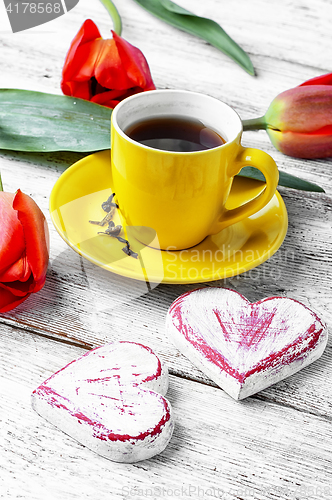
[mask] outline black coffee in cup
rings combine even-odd
[[[125,131],[126,135],[135,141],[152,148],[165,151],[182,152],[201,151],[217,147],[223,145],[226,141],[220,134],[206,126],[199,120],[174,116],[168,117],[159,117],[151,118],[137,122],[129,126]]]

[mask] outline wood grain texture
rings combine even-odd
[[[51,499],[72,498],[98,499],[111,494],[113,498],[143,498],[155,491],[156,498],[161,487],[169,492],[164,496],[178,496],[184,498],[198,498],[211,495],[211,488],[219,492],[217,498],[253,498],[262,500],[280,498],[306,498],[307,492],[315,492],[309,498],[315,499],[322,498],[320,490],[330,491],[330,474],[329,467],[331,430],[330,419],[314,416],[282,406],[249,398],[244,402],[236,402],[219,389],[172,376],[167,396],[173,407],[176,425],[173,437],[165,451],[151,459],[133,465],[110,462],[85,448],[40,417],[32,409],[30,403],[31,391],[44,379],[62,366],[83,353],[82,349],[71,347],[2,325],[0,338],[1,409],[1,476],[5,484],[6,499],[18,498],[24,491],[24,498],[43,499],[47,493]]]
[[[63,166],[49,162],[48,166],[21,161],[11,160],[10,169],[5,165],[2,178],[8,182],[12,191],[18,187],[18,180],[24,178],[27,193],[34,197],[48,218],[51,235],[51,257],[46,284],[43,290],[16,309],[1,316],[2,320],[47,335],[54,336],[91,347],[114,340],[131,340],[146,343],[155,349],[161,349],[166,358],[173,373],[206,381],[205,377],[181,356],[166,337],[164,327],[167,309],[176,298],[186,291],[197,287],[197,285],[160,285],[149,292],[144,283],[129,280],[109,273],[82,259],[67,246],[55,231],[48,214],[48,196],[36,189],[35,177],[42,176],[43,190],[49,193]],[[332,241],[331,226],[331,205],[329,196],[281,189],[289,215],[289,230],[282,248],[267,262],[237,277],[211,283],[207,286],[225,286],[239,291],[251,301],[256,301],[268,296],[284,295],[302,302],[320,315],[331,326],[331,293],[332,263],[331,246]],[[321,405],[324,400],[321,396],[323,390],[319,382],[315,388]],[[283,397],[292,405],[294,400],[293,393],[289,398],[287,388]],[[315,398],[310,397],[307,404],[314,405]],[[315,368],[308,367],[306,371],[315,373]],[[301,389],[301,394],[307,390],[305,385]],[[329,370],[329,357],[325,369]],[[34,162],[38,161],[35,154]]]
[[[330,339],[322,357],[304,370],[240,403],[232,400],[178,352],[165,335],[165,320],[168,307],[180,294],[197,287],[193,285],[159,285],[149,291],[144,284],[113,275],[93,266],[69,249],[53,228],[48,211],[49,196],[55,182],[64,170],[83,155],[66,153],[35,154],[0,151],[0,168],[5,190],[13,192],[19,188],[33,197],[48,218],[51,236],[51,254],[46,284],[43,290],[12,311],[0,316],[0,437],[0,497],[33,500],[48,498],[56,500],[115,498],[206,498],[272,500],[326,499],[331,497],[331,393],[332,345]],[[262,0],[225,2],[217,0],[178,0],[179,4],[197,14],[215,19],[250,54],[257,77],[251,77],[217,49],[156,19],[131,0],[116,1],[123,22],[123,37],[142,50],[148,61],[157,88],[177,88],[203,92],[225,101],[244,119],[263,115],[274,97],[279,93],[308,79],[331,71],[331,48],[330,25],[332,5],[329,1],[281,0],[277,3]],[[176,425],[171,443],[161,455],[137,465],[113,464],[78,444],[36,415],[30,407],[30,394],[45,378],[88,349],[114,340],[130,340],[150,345],[167,363],[172,375],[168,397],[175,411]],[[321,185],[327,193],[307,193],[279,188],[289,214],[289,229],[283,246],[271,259],[256,268],[236,277],[203,285],[228,287],[255,301],[270,296],[283,296],[297,299],[319,314],[332,332],[332,160],[300,160],[285,156],[275,150],[264,131],[243,133],[243,145],[261,148],[273,156],[281,170]],[[86,18],[94,19],[105,39],[113,25],[100,1],[80,0],[79,4],[66,15],[41,28],[15,34],[0,32],[0,87],[29,89],[60,94],[61,69],[69,44]]]

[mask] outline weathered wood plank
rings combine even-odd
[[[210,0],[202,4],[199,0],[178,0],[179,4],[199,15],[215,19],[251,56],[259,76],[262,76],[261,58],[268,58],[270,61],[274,60],[275,72],[276,66],[283,60],[306,67],[316,68],[317,70],[329,71],[330,63],[329,62],[330,39],[329,38],[329,20],[331,16],[332,7],[329,1],[319,0],[310,4],[304,2],[291,2],[287,0],[281,0],[278,4],[269,3],[268,6],[264,0],[256,0],[254,5],[247,3],[245,0],[236,0],[229,3],[219,3],[218,0]],[[108,36],[113,24],[100,1],[80,0],[79,5],[66,15],[52,21],[52,23],[34,30],[17,33],[13,37],[11,33],[2,33],[3,41],[8,53],[13,52],[17,58],[17,53],[23,47],[22,41],[26,44],[25,49],[26,65],[30,68],[29,77],[35,78],[37,83],[44,72],[40,70],[47,69],[46,78],[48,79],[54,75],[54,70],[60,70],[63,60],[63,49],[66,48],[86,18],[91,18],[98,24],[104,37]],[[154,65],[160,68],[167,59],[174,60],[190,52],[193,64],[198,60],[208,59],[209,54],[215,54],[220,66],[229,74],[246,76],[240,68],[238,73],[234,70],[234,63],[216,49],[209,50],[207,43],[181,32],[157,19],[145,11],[131,0],[123,0],[117,5],[123,20],[123,36],[146,52]],[[36,51],[36,38],[44,42],[39,44],[37,54],[42,55],[49,53],[49,59],[45,59],[37,71],[34,62],[34,51]],[[17,72],[10,63],[10,56],[3,56],[7,71]],[[185,56],[181,62],[191,65]],[[313,46],[320,47],[313,55]],[[174,72],[176,65],[174,64],[169,69]],[[33,52],[26,49],[33,46],[35,49]],[[50,86],[51,82],[44,82],[46,86]],[[163,54],[162,61],[158,54]]]
[[[167,308],[176,297],[197,285],[160,285],[149,293],[144,284],[113,275],[91,265],[68,248],[53,228],[48,212],[49,193],[61,172],[81,156],[76,154],[26,154],[0,151],[0,167],[6,191],[20,188],[35,199],[48,218],[51,234],[51,259],[45,288],[14,311],[0,316],[1,427],[0,497],[45,499],[45,490],[53,500],[68,498],[133,498],[181,496],[185,498],[266,499],[331,498],[330,452],[331,430],[331,339],[322,358],[303,371],[241,403],[235,402],[219,389],[212,386],[210,381],[176,350],[165,335],[164,322]],[[213,18],[248,52],[258,74],[254,79],[215,48],[152,17],[131,0],[117,2],[124,26],[123,36],[143,51],[147,58],[157,87],[183,88],[207,93],[227,102],[245,119],[262,115],[277,94],[310,78],[331,71],[330,23],[332,4],[325,0],[311,2],[282,0],[276,4],[262,0],[225,2],[218,1],[178,0],[180,4],[196,13]],[[90,347],[118,339],[133,340],[148,344],[167,361],[172,373],[169,397],[176,411],[177,427],[172,441],[163,454],[149,461],[132,466],[111,463],[93,454],[39,418],[30,407],[30,392],[48,375]],[[283,295],[297,299],[315,310],[332,327],[332,296],[331,213],[332,179],[331,160],[300,160],[284,156],[274,149],[265,132],[245,132],[243,144],[264,149],[274,157],[280,169],[319,184],[326,190],[326,194],[307,194],[280,188],[289,212],[289,231],[283,246],[268,262],[240,276],[206,285],[231,287],[254,301],[270,295]],[[14,34],[0,33],[0,87],[15,87],[59,93],[62,66],[69,44],[85,19],[89,17],[95,21],[106,39],[112,23],[100,1],[81,0],[71,12],[39,30]],[[56,337],[60,342],[44,338]]]
[[[37,415],[30,406],[30,393],[50,374],[84,352],[80,349],[0,325],[1,422],[0,460],[2,491],[6,498],[32,498],[36,500],[45,498],[46,491],[51,500],[66,498],[102,498],[110,495],[114,498],[158,498],[158,491],[164,487],[164,496],[177,496],[183,498],[208,498],[214,490],[218,499],[253,498],[257,500],[307,498],[315,499],[328,498],[331,493],[330,444],[332,433],[330,419],[317,417],[282,406],[249,398],[243,402],[236,402],[219,389],[172,376],[167,396],[175,411],[176,427],[171,442],[163,453],[153,458],[133,465],[110,462],[77,443]]]
[[[46,284],[43,290],[30,298],[18,308],[2,316],[1,320],[23,328],[90,346],[97,346],[113,339],[132,340],[149,343],[153,348],[160,350],[167,360],[173,373],[210,383],[207,379],[182,356],[177,351],[165,336],[164,325],[167,308],[181,294],[198,285],[160,285],[149,292],[145,284],[115,275],[101,269],[81,258],[68,247],[55,231],[48,214],[48,197],[54,183],[70,158],[77,155],[59,155],[57,161],[50,160],[47,155],[25,155],[17,154],[6,158],[3,164],[3,180],[7,190],[12,191],[21,187],[36,200],[48,218],[51,235],[51,256]],[[299,300],[316,311],[331,327],[332,321],[331,291],[332,261],[331,200],[329,196],[281,189],[289,214],[289,231],[283,246],[270,260],[260,266],[234,278],[212,283],[207,286],[225,286],[235,289],[252,301],[275,295],[284,295]],[[261,393],[262,397],[298,407],[316,414],[329,415],[331,410],[328,396],[330,392],[329,381],[331,340],[328,349],[321,360],[294,377]]]
[[[220,4],[215,0],[204,2],[184,0],[180,1],[183,6],[199,14],[215,19],[250,53],[257,71],[257,78],[248,75],[232,61],[219,51],[205,42],[172,27],[153,17],[131,0],[124,0],[118,7],[123,19],[123,35],[132,43],[140,47],[147,57],[157,87],[183,88],[208,93],[228,103],[245,119],[264,114],[272,99],[280,92],[296,85],[307,79],[330,70],[329,20],[332,13],[332,4],[323,0],[309,4],[281,0],[277,7],[262,0],[256,0],[255,6],[250,5],[244,0]],[[100,1],[80,0],[79,5],[66,15],[41,28],[14,34],[2,32],[0,37],[2,70],[0,77],[0,87],[17,87],[56,93],[60,93],[61,68],[70,42],[85,19],[91,17],[97,23],[104,37],[108,37],[112,23]],[[310,161],[296,160],[285,157],[277,152],[270,143],[265,132],[253,133],[246,132],[243,140],[256,147],[261,147],[274,156],[281,169],[319,183],[331,193],[330,171],[331,160]],[[321,48],[313,54],[313,47]]]
[[[157,88],[181,88],[208,93],[228,103],[245,119],[264,114],[272,99],[280,92],[296,85],[307,79],[330,70],[328,28],[329,11],[332,15],[332,5],[321,0],[308,6],[283,0],[278,8],[260,0],[255,8],[248,8],[246,0],[238,0],[221,6],[213,0],[202,5],[198,0],[193,2],[183,1],[184,6],[200,14],[215,18],[250,54],[257,69],[257,77],[251,77],[223,54],[201,40],[175,29],[150,15],[131,0],[126,0],[118,7],[123,17],[124,37],[142,49],[148,59]],[[17,87],[60,94],[61,71],[66,52],[72,39],[85,19],[89,17],[93,18],[100,28],[104,37],[109,36],[111,21],[100,2],[94,2],[93,9],[90,0],[81,0],[79,4],[68,14],[44,26],[43,31],[0,34],[2,72],[0,76],[0,87]],[[271,144],[265,132],[255,132],[244,133],[244,144],[263,148],[273,156],[281,169],[320,184],[331,194],[331,160],[308,161],[289,158],[277,152]],[[320,48],[312,57],[312,48],[319,44]],[[11,158],[12,154],[1,152],[0,157]],[[51,155],[51,159],[57,163],[57,157]],[[46,155],[45,160],[47,165],[50,157]],[[258,24],[259,28],[251,29]]]
[[[258,75],[255,79],[248,75],[226,56],[205,42],[172,27],[153,17],[131,0],[123,0],[118,7],[123,20],[123,36],[143,51],[147,58],[158,87],[182,87],[214,93],[218,97],[229,100],[230,105],[242,100],[247,105],[247,109],[256,111],[262,104],[266,106],[276,94],[309,78],[330,71],[330,56],[329,22],[332,12],[331,4],[323,0],[308,4],[283,0],[277,4],[256,0],[254,6],[243,0],[221,4],[216,0],[203,3],[198,0],[178,0],[183,6],[196,13],[216,20],[251,56]],[[70,42],[85,19],[92,18],[98,25],[104,37],[108,37],[113,24],[100,1],[80,0],[79,5],[66,15],[39,29],[13,34],[1,33],[1,48],[2,72],[0,76],[0,87],[19,87],[60,93],[61,68]],[[313,46],[320,49],[313,52]]]

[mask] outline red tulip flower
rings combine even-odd
[[[295,157],[311,159],[315,158],[332,157],[332,73],[308,80],[301,85],[281,93],[273,100],[264,116],[257,119],[243,121],[244,130],[265,128],[274,146],[284,154]]]
[[[62,91],[66,95],[84,99],[112,108],[123,99],[131,95],[144,91],[155,89],[147,62],[141,51],[127,42],[121,37],[112,31],[113,39],[103,39],[97,27],[92,20],[86,20],[72,42],[63,67],[61,87]]]
[[[48,229],[45,217],[35,202],[27,195],[18,190],[15,194],[0,191],[0,312],[9,311],[27,299],[31,293],[37,292],[44,286],[49,257],[48,248]]]

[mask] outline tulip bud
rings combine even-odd
[[[1,235],[0,244],[0,312],[9,311],[27,299],[31,293],[37,292],[44,286],[49,257],[48,248],[49,247],[47,222],[41,211],[33,199],[19,190],[14,194],[0,191],[0,231]]]
[[[123,99],[136,93],[155,89],[148,64],[142,52],[112,31],[113,39],[103,39],[97,27],[93,21],[88,19],[84,23],[72,42],[65,60],[62,75],[61,87],[64,94],[92,101],[98,104],[113,108]]]
[[[244,121],[244,130],[265,128],[273,144],[278,150],[287,155],[300,158],[320,158],[332,156],[332,73],[308,81],[299,86],[281,93],[273,100],[264,116],[258,119]]]

